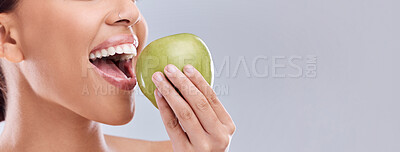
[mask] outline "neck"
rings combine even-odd
[[[20,83],[16,84],[6,84],[10,86],[7,95],[7,102],[6,119],[4,129],[0,137],[0,151],[10,151],[76,151],[108,151],[102,131],[98,123],[87,119],[51,101],[49,101],[37,96],[32,90],[27,83]]]

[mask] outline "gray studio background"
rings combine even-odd
[[[237,126],[237,130],[232,140],[230,151],[235,152],[393,152],[400,151],[400,112],[399,79],[400,75],[398,58],[400,49],[400,2],[395,0],[218,0],[139,0],[137,4],[147,20],[149,28],[149,42],[161,37],[177,33],[188,32],[198,35],[205,41],[211,51],[218,76],[215,80],[215,87],[221,100],[233,118]],[[123,126],[113,126],[103,125],[104,132],[113,135],[150,140],[168,140],[167,135],[158,112],[142,94],[138,92],[136,102],[136,112],[133,121]]]

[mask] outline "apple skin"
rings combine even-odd
[[[178,34],[172,35],[155,40],[145,47],[138,57],[136,65],[136,75],[139,87],[145,96],[151,101],[154,106],[158,109],[155,98],[154,93],[156,87],[152,80],[152,76],[155,72],[159,71],[164,73],[164,69],[167,64],[172,64],[182,71],[185,65],[190,64],[198,70],[206,80],[210,86],[213,86],[214,76],[214,67],[211,55],[209,50],[205,43],[197,36],[193,34],[187,33]]]

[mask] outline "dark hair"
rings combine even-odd
[[[5,82],[5,79],[2,68],[0,66],[0,122],[5,120],[6,110],[6,98],[7,100],[6,94],[7,90]],[[7,13],[15,9],[19,0],[0,0],[0,13]]]

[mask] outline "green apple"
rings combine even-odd
[[[158,109],[154,95],[154,91],[156,88],[155,84],[152,81],[152,76],[155,72],[159,71],[164,73],[164,67],[169,64],[172,64],[182,71],[185,65],[190,64],[196,68],[202,75],[208,83],[209,85],[213,85],[214,74],[214,70],[212,58],[207,46],[198,36],[192,34],[186,33],[182,33],[161,38],[154,41],[147,45],[139,55],[137,60],[136,67],[136,75],[139,86],[144,95],[151,101],[154,106]]]

